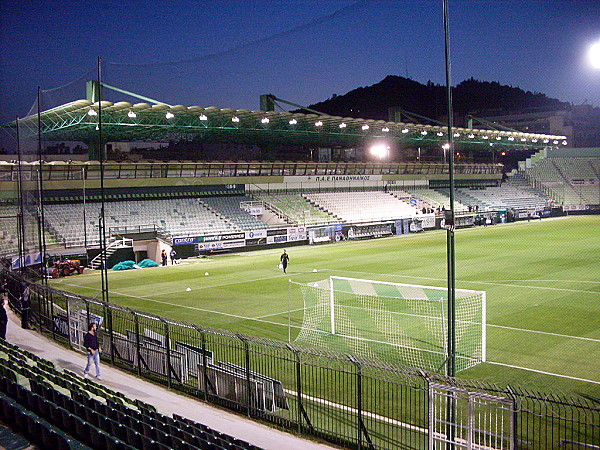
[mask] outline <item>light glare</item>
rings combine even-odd
[[[600,69],[600,42],[597,42],[590,47],[589,54],[589,59],[591,64],[593,68],[598,69]]]
[[[389,147],[384,144],[374,144],[370,149],[370,154],[375,157],[381,159],[387,158],[389,151]]]

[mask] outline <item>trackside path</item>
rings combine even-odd
[[[240,416],[212,406],[199,400],[193,399],[163,388],[110,366],[103,361],[101,367],[102,379],[100,383],[113,390],[121,392],[131,399],[138,399],[155,406],[160,413],[167,415],[177,414],[206,425],[218,431],[225,433],[263,448],[277,450],[281,449],[292,450],[331,449],[335,447],[306,440],[261,424]],[[87,361],[83,354],[69,350],[55,342],[46,338],[34,331],[22,329],[18,318],[7,307],[9,318],[7,340],[16,345],[54,363],[58,366],[80,374]]]

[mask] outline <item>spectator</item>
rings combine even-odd
[[[100,380],[100,353],[102,353],[102,350],[99,346],[98,337],[96,333],[97,331],[97,323],[90,323],[88,327],[88,331],[84,338],[84,347],[86,348],[88,360],[87,364],[84,370],[84,376],[85,378],[88,374],[93,360],[96,370],[96,378]]]

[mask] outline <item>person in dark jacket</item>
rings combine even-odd
[[[21,312],[21,325],[23,329],[29,329],[29,317],[31,304],[30,299],[30,288],[28,285],[24,290],[20,298]]]
[[[289,256],[286,251],[284,248],[283,253],[280,258],[282,268],[285,274],[289,261]]]
[[[163,249],[161,253],[162,265],[162,266],[166,266],[167,264],[168,257],[166,251],[166,250]]]
[[[96,378],[100,380],[100,354],[102,350],[99,345],[97,333],[97,323],[90,323],[88,327],[88,331],[84,337],[84,346],[86,349],[88,360],[87,364],[84,370],[84,376],[88,375],[92,362],[93,361],[95,365],[96,369]]]
[[[4,306],[5,304],[5,293],[3,290],[0,294],[0,339],[6,340],[6,333],[7,329],[8,319],[7,313]]]

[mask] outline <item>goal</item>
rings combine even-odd
[[[301,329],[296,339],[297,343],[380,359],[396,361],[430,371],[443,372],[448,355],[447,348],[447,292],[445,288],[331,276],[325,280],[303,284],[291,282],[299,287],[304,301],[304,315]],[[486,292],[456,289],[456,371],[464,370],[486,360]]]

